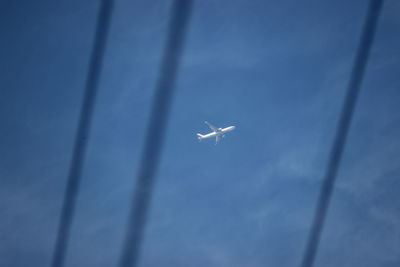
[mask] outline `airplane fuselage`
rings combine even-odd
[[[235,126],[228,126],[230,127],[223,128],[219,128],[218,131],[212,132],[208,134],[202,135],[201,134],[201,139],[209,138],[211,137],[215,137],[219,135],[223,135],[222,136],[226,133],[235,129]]]
[[[226,135],[224,134],[235,129],[236,128],[235,126],[231,126],[224,128],[220,128],[216,127],[209,123],[210,122],[205,121],[205,125],[206,123],[212,131],[213,132],[203,135],[197,132],[197,136],[199,140],[205,139],[208,138],[215,137],[216,144]]]

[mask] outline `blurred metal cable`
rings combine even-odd
[[[328,164],[323,182],[315,212],[312,226],[309,235],[302,261],[301,267],[311,267],[313,266],[325,220],[338,170],[341,160],[355,106],[365,71],[370,51],[373,41],[376,29],[377,22],[382,8],[382,0],[371,0],[369,5],[365,22],[363,28],[359,45],[357,49],[356,55],[347,90],[346,96],[340,116],[334,141],[330,152]]]
[[[90,131],[96,97],[103,61],[104,54],[111,18],[113,7],[113,0],[101,0],[98,13],[95,36],[86,83],[83,101],[81,108],[77,131],[75,138],[72,157],[61,214],[56,239],[55,249],[53,254],[52,267],[60,267],[64,266],[67,249],[70,235],[71,225],[74,217],[76,204],[87,148],[87,141]]]
[[[174,0],[172,6],[172,10],[167,35],[167,39],[158,79],[156,84],[155,93],[153,100],[149,123],[147,127],[146,137],[143,150],[130,212],[128,220],[127,232],[119,265],[121,267],[133,267],[138,265],[141,249],[142,241],[155,180],[155,178],[158,167],[170,111],[171,104],[174,94],[175,81],[181,58],[188,22],[190,18],[190,11],[192,4],[192,0]]]

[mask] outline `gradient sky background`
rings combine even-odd
[[[141,266],[219,266],[257,266],[292,267],[299,266],[343,98],[367,6],[366,1],[290,0],[273,1],[255,0],[215,1],[195,1],[177,84],[177,88],[144,243]],[[0,1],[0,267],[42,267],[50,264],[76,129],[92,45],[98,5],[98,1],[64,0],[16,1]],[[121,253],[129,206],[165,37],[171,2],[159,0],[116,0],[83,179],[67,257],[67,266],[116,266]],[[400,67],[400,1],[387,0],[384,5],[371,55],[330,208],[315,266],[388,267],[400,266]],[[218,126],[237,125],[216,147],[213,140],[196,141],[195,133],[209,132],[204,119]]]

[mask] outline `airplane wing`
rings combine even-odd
[[[222,136],[220,135],[216,135],[216,143],[214,144],[219,144],[217,143],[221,140]]]
[[[206,120],[205,122],[209,127],[212,131],[217,132],[218,130],[219,129],[208,122]]]

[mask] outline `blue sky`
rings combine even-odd
[[[365,1],[260,1],[224,1],[204,0],[195,2],[176,86],[176,91],[145,237],[140,266],[299,266],[334,132],[367,6]],[[0,74],[0,148],[0,266],[48,266],[51,258],[88,66],[97,14],[97,1],[3,1],[0,5]],[[130,202],[166,33],[170,1],[139,1],[117,0],[113,15],[80,194],[67,257],[67,266],[115,266],[120,256]],[[400,142],[399,87],[400,3],[389,0],[384,5],[371,55],[323,234],[315,266],[399,266],[400,230]],[[219,126],[237,125],[217,147],[212,140],[197,141],[195,133],[208,132],[205,119]]]

